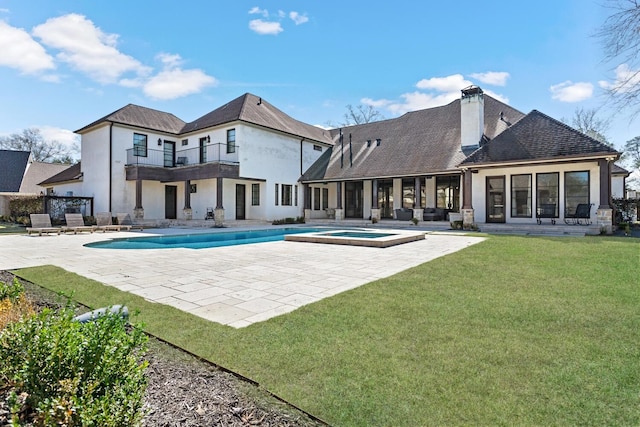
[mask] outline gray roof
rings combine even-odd
[[[131,104],[103,117],[76,131],[76,133],[81,133],[96,125],[106,122],[110,122],[178,135],[189,133],[216,126],[237,121],[242,121],[310,140],[331,144],[329,131],[301,122],[292,118],[263,99],[251,94],[247,93],[189,123],[186,123],[172,114]]]
[[[81,162],[76,163],[76,164],[69,166],[55,175],[51,176],[38,184],[38,185],[42,186],[73,181],[79,181],[81,177]]]
[[[626,170],[626,169],[614,163],[611,168],[611,173],[615,175],[623,175],[628,176],[630,175],[630,171]]]
[[[96,125],[106,122],[111,122],[119,124],[129,125],[141,128],[173,134],[179,134],[186,123],[172,114],[140,106],[132,104],[129,104],[105,116],[74,132],[81,133]]]
[[[615,156],[619,154],[615,149],[576,130],[563,123],[548,116],[534,109],[533,111],[477,150],[461,163],[461,166],[514,162],[514,161],[555,160],[562,158],[576,158],[588,156]]]
[[[29,151],[0,150],[0,192],[19,192],[24,177],[30,154]]]
[[[20,188],[20,193],[25,193],[38,194],[42,189],[39,185],[40,182],[69,168],[70,164],[57,163],[31,162],[28,166]]]
[[[361,179],[385,177],[414,176],[456,170],[458,164],[464,160],[466,156],[461,150],[461,114],[460,99],[446,105],[407,113],[397,118],[342,128],[342,143],[340,139],[340,129],[331,130],[334,146],[306,171],[301,180],[309,181]],[[508,124],[518,120],[525,115],[506,104],[484,94],[484,139],[491,139],[507,128]],[[380,138],[380,146],[376,143]]]
[[[265,100],[250,93],[245,94],[214,110],[184,126],[182,133],[192,132],[236,121],[242,121],[307,139],[330,144],[330,132],[292,118]]]

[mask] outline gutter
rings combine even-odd
[[[112,212],[112,184],[113,164],[113,160],[112,162],[113,154],[112,152],[113,148],[112,134],[113,122],[110,122],[109,135],[109,187],[108,191],[109,199],[109,212]]]

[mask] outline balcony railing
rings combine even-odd
[[[127,158],[126,165],[137,165],[167,167],[174,167],[191,166],[209,163],[218,163],[239,164],[239,146],[233,146],[233,152],[228,153],[228,144],[217,143],[215,144],[209,144],[205,146],[186,149],[178,149],[174,152],[170,150],[143,149],[139,147],[127,149]]]

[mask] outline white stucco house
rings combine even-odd
[[[621,153],[536,110],[525,114],[473,87],[462,90],[461,98],[443,106],[407,113],[397,118],[325,131],[294,119],[256,95],[246,94],[191,122],[184,122],[175,115],[130,104],[79,129],[82,157],[81,170],[68,174],[74,179],[58,182],[66,188],[76,187],[73,193],[94,198],[95,211],[128,212],[140,220],[178,219],[189,220],[215,216],[217,225],[230,220],[271,220],[289,217],[351,219],[376,219],[461,220],[467,225],[489,223],[535,224],[541,220],[561,220],[575,215],[578,205],[588,205],[588,221],[612,229],[611,196],[620,191],[613,167]]]

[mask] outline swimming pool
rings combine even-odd
[[[278,229],[254,230],[226,232],[205,233],[163,236],[155,236],[111,239],[107,241],[88,243],[87,247],[107,249],[156,249],[183,248],[198,249],[278,241],[283,241],[285,235],[324,231],[331,230],[327,228],[282,228]]]

